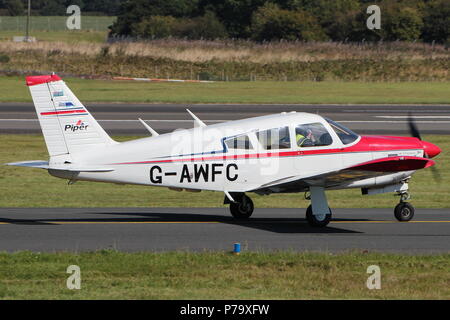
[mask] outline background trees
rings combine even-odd
[[[445,43],[443,42],[450,43],[450,1],[446,0],[433,0],[428,3],[424,10],[424,14],[423,21],[424,25],[422,31],[422,39],[430,42],[434,40],[438,42]]]
[[[422,14],[419,12],[419,8],[410,5],[406,3],[402,3],[389,1],[384,1],[382,10],[384,20],[381,32],[382,38],[389,41],[402,40],[411,41],[419,39],[423,26]]]
[[[252,38],[259,41],[268,40],[268,41],[275,40],[325,40],[328,38],[314,16],[307,12],[299,9],[293,10],[287,10],[281,9],[275,4],[271,3],[267,3],[258,9],[253,15],[251,26],[252,34]]]
[[[111,28],[111,35],[151,38],[179,37],[193,39],[240,38],[260,41],[269,40],[305,40],[362,41],[394,40],[414,41],[419,40],[444,43],[449,41],[450,33],[450,0],[444,0],[32,0],[33,15],[65,15],[66,7],[72,4],[79,5],[84,15],[117,15],[117,20]],[[24,15],[27,0],[0,0],[0,14]],[[371,3],[381,6],[381,30],[368,30],[366,26],[367,15],[366,10]]]
[[[391,41],[399,40],[408,41],[424,40],[429,41],[446,42],[449,37],[450,20],[450,1],[446,0],[252,0],[143,0],[128,0],[122,4],[122,9],[117,22],[113,27],[111,34],[149,37],[149,32],[137,26],[148,23],[151,16],[167,16],[166,22],[173,26],[168,33],[156,33],[157,38],[166,36],[196,38],[234,38],[253,39],[258,41],[273,40],[297,40],[372,41],[386,40]],[[367,15],[366,10],[370,4],[380,5],[382,30],[369,30],[366,26]],[[208,25],[200,23],[199,17],[203,17],[203,22],[212,22]],[[187,29],[181,33],[180,29]]]
[[[166,16],[156,15],[147,17],[138,23],[132,25],[132,35],[135,36],[154,39],[172,37],[192,39],[211,39],[226,38],[227,36],[226,30],[222,23],[217,18],[213,12],[207,11],[204,15],[192,18],[176,18],[172,16]]]
[[[24,8],[23,4],[21,0],[4,0],[3,3],[4,8],[8,11],[10,15],[14,16],[18,15],[22,15],[24,12]]]

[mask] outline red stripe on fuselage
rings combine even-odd
[[[358,143],[350,147],[337,148],[331,149],[301,150],[295,151],[259,153],[254,154],[228,155],[202,157],[178,159],[154,160],[135,162],[115,163],[116,165],[133,164],[169,163],[178,162],[209,161],[216,160],[231,160],[257,158],[280,157],[284,157],[310,155],[321,155],[345,153],[369,152],[394,151],[417,150],[423,149],[422,148],[419,140],[415,138],[401,137],[377,136],[363,136]]]

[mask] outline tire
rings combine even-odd
[[[397,220],[401,222],[406,222],[411,220],[414,216],[414,208],[410,203],[406,202],[401,202],[396,206],[394,210],[394,214]]]
[[[315,216],[312,211],[312,207],[311,205],[307,208],[306,213],[306,219],[308,223],[311,227],[324,227],[328,225],[331,220],[332,216],[331,209],[330,210],[330,214],[326,214],[323,220],[318,220],[316,216]]]
[[[236,219],[248,219],[252,214],[254,210],[254,205],[252,199],[245,195],[243,195],[241,201],[242,202],[235,203],[231,203],[230,206],[230,211],[232,216]]]

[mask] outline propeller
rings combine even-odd
[[[412,136],[419,139],[420,140],[422,140],[419,130],[417,126],[413,117],[412,117],[411,113],[409,113],[408,120],[408,125],[410,132],[411,136]]]
[[[419,129],[418,128],[413,117],[412,117],[411,113],[409,113],[408,118],[408,125],[410,133],[410,135],[422,141],[422,140]],[[436,165],[435,165],[431,167],[431,172],[433,176],[433,179],[437,182],[441,182],[442,179],[439,171],[436,167]],[[425,151],[424,156],[425,158],[429,158],[428,154]]]
[[[440,183],[442,180],[441,174],[440,173],[436,166],[437,165],[435,165],[431,167],[431,172],[433,176],[433,178],[436,182]]]

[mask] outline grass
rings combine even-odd
[[[158,102],[171,103],[269,103],[292,104],[303,103],[380,104],[429,104],[450,103],[450,82],[406,82],[388,83],[338,82],[272,82],[268,81],[242,82],[190,83],[149,83],[126,81],[92,80],[70,78],[64,79],[80,100],[84,102],[141,102],[154,103]],[[0,102],[31,102],[31,98],[24,81],[24,77],[0,77],[0,86],[2,90],[0,97]]]
[[[31,16],[30,21],[30,32],[32,33],[38,31],[62,32],[63,31],[67,32],[71,31],[67,27],[66,23],[70,15],[65,16]],[[93,16],[81,15],[81,30],[102,31],[107,31],[109,26],[113,24],[117,17],[109,16]],[[0,31],[10,31],[19,32],[25,30],[27,18],[26,16],[0,16]]]
[[[0,298],[5,299],[450,299],[449,280],[450,258],[449,254],[428,256],[414,256],[371,253],[365,254],[354,252],[341,254],[277,252],[273,253],[244,253],[238,256],[222,252],[187,253],[183,252],[153,253],[123,253],[112,251],[74,254],[64,253],[37,253],[23,252],[11,254],[4,253],[0,255]],[[70,290],[66,289],[67,267],[74,264],[81,268],[81,290]],[[366,271],[369,265],[378,265],[381,270],[381,290],[368,290],[365,284],[369,275]]]
[[[48,42],[51,47],[56,42],[63,43],[67,43],[68,47],[88,42],[101,44],[106,41],[108,30],[108,26],[112,25],[117,17],[99,16],[81,16],[81,30],[67,30],[66,22],[69,16],[31,16],[30,36],[36,38],[39,43]],[[26,16],[2,16],[0,19],[0,41],[11,41],[14,36],[25,36]]]
[[[119,42],[107,45],[109,54],[113,56],[120,56],[166,58],[186,62],[199,63],[215,61],[228,62],[268,63],[281,62],[303,62],[349,60],[370,59],[379,59],[393,61],[398,61],[403,59],[416,61],[432,59],[448,59],[449,54],[444,45],[431,45],[424,43],[397,42],[391,43],[353,43],[345,44],[338,42],[271,42],[259,43],[250,41],[236,40],[207,41],[202,40],[164,39],[160,40],[154,40],[126,42]],[[46,53],[56,49],[64,53],[70,53],[75,52],[80,55],[95,56],[99,54],[105,46],[98,43],[90,43],[90,37],[80,38],[80,43],[74,46],[66,41],[70,38],[70,34],[77,33],[81,35],[87,35],[94,30],[52,31],[42,30],[38,32],[46,32],[48,39],[37,39],[42,41],[30,44],[3,42],[0,47],[3,52],[13,52],[25,49],[42,51]],[[96,32],[107,32],[106,28]],[[66,33],[67,37],[62,36]]]
[[[71,41],[71,32],[57,34],[44,38],[50,40],[33,43],[14,43],[10,41],[0,41],[0,54],[11,58],[0,65],[0,71],[20,74],[25,71],[42,72],[56,71],[74,75],[103,76],[131,76],[138,77],[244,81],[252,80],[279,81],[377,81],[449,81],[449,53],[443,45],[403,43],[347,44],[337,43],[276,42],[260,44],[248,41],[207,41],[161,40],[134,42],[121,42],[112,44],[98,43],[100,36],[81,31],[72,35],[80,36],[80,43]]]
[[[78,182],[73,185],[67,185],[67,181],[51,177],[45,170],[0,166],[0,207],[221,207],[223,200],[223,194],[219,192],[207,192],[195,193],[170,191],[166,188],[111,184],[88,182]],[[424,136],[424,140],[437,144],[444,151],[436,158],[437,166],[442,178],[441,182],[434,181],[431,169],[420,170],[414,175],[410,185],[410,190],[413,197],[411,201],[416,207],[429,208],[450,208],[450,136]],[[0,135],[0,163],[30,160],[44,160],[48,159],[47,153],[42,136],[34,135]],[[370,196],[362,196],[359,189],[333,191],[327,192],[331,208],[373,208],[394,207],[399,199],[391,194],[386,194]],[[309,205],[309,201],[304,200],[303,194],[275,194],[268,196],[251,195],[256,208],[269,207],[273,208],[282,207],[305,208]],[[129,138],[114,137],[121,141]]]
[[[39,41],[44,41],[50,44],[53,42],[65,42],[69,45],[77,44],[81,42],[100,43],[104,43],[107,37],[107,31],[75,30],[69,31],[34,31],[30,33],[30,37],[35,37]],[[0,31],[0,41],[8,41],[12,40],[14,36],[24,36],[24,31]]]

